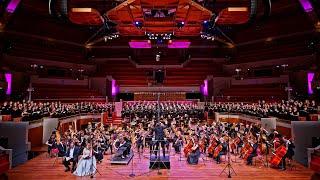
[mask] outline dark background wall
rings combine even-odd
[[[320,137],[320,122],[310,122],[306,121],[302,122],[296,121],[292,121],[292,134],[294,138],[294,142],[296,147],[295,149],[295,153],[294,160],[295,160],[304,165],[307,166],[308,157],[307,156],[307,148],[311,148],[312,146],[312,138],[315,137]]]
[[[28,123],[26,122],[0,122],[0,136],[8,138],[8,148],[13,150],[12,155],[12,165],[13,167],[23,163],[27,161],[27,135],[27,131]]]

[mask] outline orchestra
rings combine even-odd
[[[135,118],[136,123],[123,124],[117,127],[110,125],[104,125],[100,123],[89,123],[86,128],[78,131],[71,125],[65,133],[55,131],[47,142],[49,155],[55,153],[64,158],[63,164],[66,168],[66,171],[70,171],[69,165],[72,163],[71,171],[77,175],[82,174],[83,169],[77,170],[78,162],[83,161],[87,158],[94,158],[94,163],[100,163],[104,160],[103,156],[109,153],[115,157],[122,159],[128,158],[135,147],[138,153],[144,153],[144,147],[148,147],[156,156],[160,156],[161,149],[163,157],[166,156],[166,152],[172,147],[176,154],[183,154],[188,164],[197,165],[201,154],[215,160],[217,164],[221,164],[221,157],[231,155],[244,160],[247,165],[252,165],[255,157],[262,157],[263,163],[268,163],[273,167],[285,170],[286,166],[286,159],[291,160],[294,153],[294,148],[293,139],[287,139],[275,130],[267,131],[259,124],[250,124],[219,122],[213,122],[212,124],[202,121],[195,116],[191,117],[187,114],[179,116],[174,117],[169,115],[160,116],[159,122],[155,116],[151,117],[151,121]],[[86,170],[85,174],[94,170]],[[83,154],[86,149],[86,155]]]

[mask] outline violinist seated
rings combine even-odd
[[[103,158],[104,150],[101,146],[100,142],[96,141],[95,140],[93,147],[93,153],[97,161],[97,163],[101,163]]]
[[[63,157],[65,154],[67,150],[67,143],[65,139],[61,139],[61,141],[56,144],[58,145],[56,145],[58,149],[59,153],[58,151],[58,157]]]
[[[220,152],[218,152],[218,154],[216,158],[217,165],[218,164],[222,163],[221,162],[221,157],[222,155],[226,155],[227,154],[228,146],[227,142],[222,138],[220,140],[221,145],[220,143],[221,147],[222,145]],[[219,147],[219,145],[218,145],[215,150],[216,152]]]
[[[183,144],[183,139],[181,135],[179,134],[177,135],[175,135],[174,140],[173,146],[175,150],[175,153],[181,153],[181,148]]]
[[[78,163],[78,158],[80,154],[80,148],[77,146],[74,145],[76,144],[72,141],[69,146],[67,151],[66,152],[63,160],[63,164],[65,167],[65,172],[70,171],[70,167],[69,166],[72,161],[72,167],[71,172],[73,173],[75,171],[77,163]]]
[[[198,164],[198,162],[200,155],[199,141],[197,138],[194,140],[193,147],[191,149],[190,153],[188,154],[187,161],[188,163],[194,165]]]
[[[48,144],[48,153],[50,157],[52,157],[58,153],[57,145],[55,135],[55,133],[52,133],[50,137],[46,143],[47,146]]]
[[[257,139],[254,139],[253,142],[252,147],[252,151],[249,155],[247,159],[247,165],[251,165],[253,164],[252,160],[253,162],[253,157],[256,157],[257,155],[258,143]]]
[[[121,157],[121,159],[125,159],[130,153],[131,145],[127,138],[122,136],[120,136],[120,139],[115,141],[114,145],[117,152],[116,151],[115,157]]]

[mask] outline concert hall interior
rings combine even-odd
[[[0,0],[0,179],[110,179],[279,179],[320,179],[320,0],[27,0]]]

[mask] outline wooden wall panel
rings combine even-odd
[[[31,142],[31,147],[33,147],[42,146],[43,144],[42,145],[43,133],[43,126],[38,126],[40,127],[36,127],[28,130],[28,141]]]

